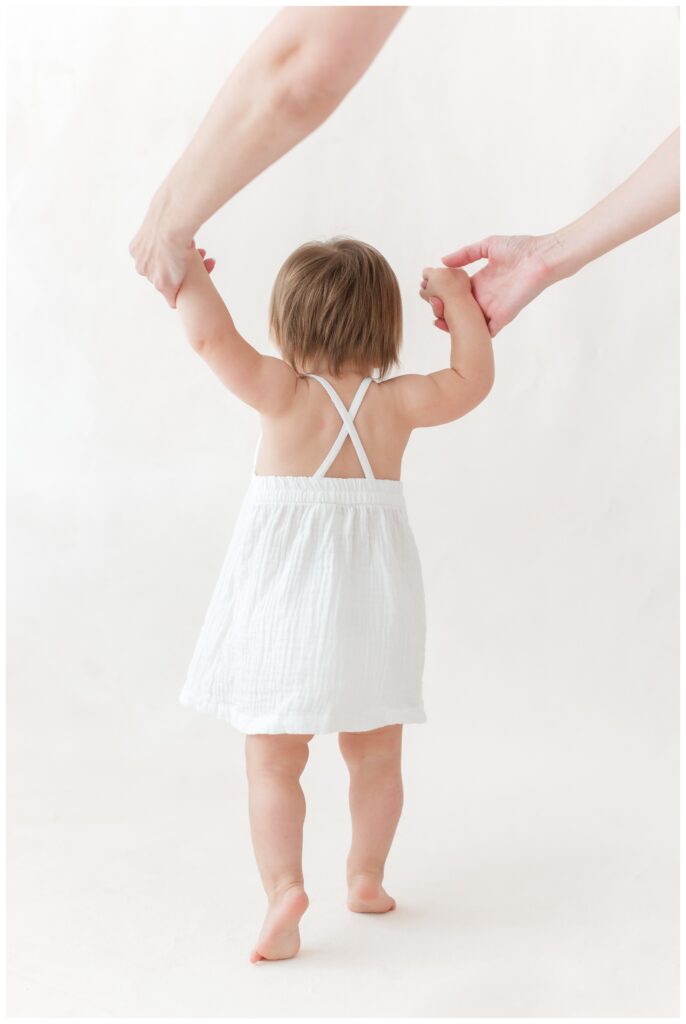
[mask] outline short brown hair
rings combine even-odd
[[[352,363],[362,367],[378,367],[382,376],[397,363],[402,334],[402,305],[397,278],[385,258],[372,246],[351,238],[337,237],[325,242],[308,242],[296,249],[286,260],[278,272],[271,294],[269,318],[271,332],[285,359],[300,373],[307,360],[323,360],[331,374],[338,375],[345,365]]]

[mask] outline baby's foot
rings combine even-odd
[[[349,882],[349,889],[347,905],[350,910],[359,913],[384,913],[394,909],[396,905],[395,901],[385,890],[379,880],[369,875],[356,875]]]
[[[271,902],[258,940],[250,955],[250,962],[255,963],[265,960],[277,960],[291,958],[298,953],[300,946],[299,922],[309,904],[309,900],[302,886],[293,886],[283,892]]]

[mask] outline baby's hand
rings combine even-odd
[[[471,282],[470,277],[466,272],[445,268],[425,268],[419,292],[420,296],[429,303],[436,318],[434,325],[448,332],[448,326],[444,318],[444,306],[447,301],[471,296]]]
[[[204,265],[209,274],[214,268],[216,264],[215,259],[211,258],[206,258],[206,249],[200,248],[197,250],[201,257]]]

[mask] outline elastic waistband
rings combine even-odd
[[[261,504],[281,503],[312,504],[379,505],[406,508],[402,481],[396,480],[358,478],[252,475],[246,498],[253,502]]]

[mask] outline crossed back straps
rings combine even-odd
[[[348,409],[334,388],[325,378],[312,373],[305,375],[316,379],[324,387],[341,417],[342,421],[341,429],[330,450],[313,476],[318,477],[324,476],[334,461],[341,449],[347,437],[350,436],[366,479],[375,479],[370,463],[355,426],[354,420],[371,381],[372,377],[365,377],[361,382]]]

